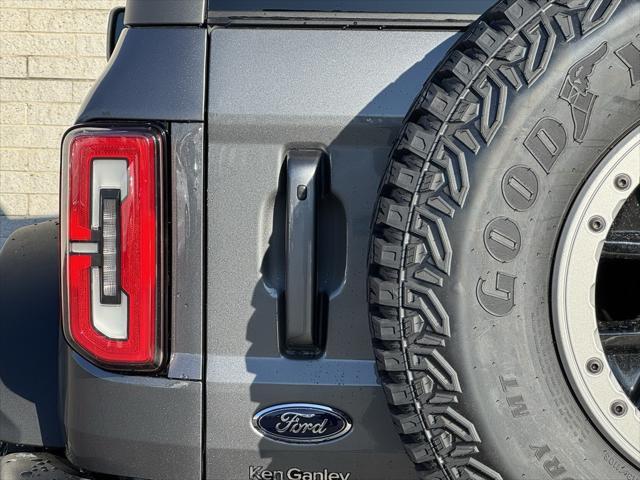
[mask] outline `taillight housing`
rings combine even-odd
[[[164,358],[163,293],[163,242],[162,177],[161,160],[164,154],[165,137],[159,129],[148,127],[103,128],[81,127],[69,131],[64,138],[62,152],[60,229],[61,256],[62,320],[64,333],[69,344],[80,354],[102,367],[110,369],[152,371],[160,368]]]

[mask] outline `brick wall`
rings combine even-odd
[[[0,0],[0,247],[13,230],[21,226],[58,215],[59,146],[62,133],[73,121],[79,106],[94,81],[105,67],[106,29],[110,8],[124,4],[124,0]]]

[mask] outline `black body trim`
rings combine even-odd
[[[480,15],[495,3],[495,0],[208,0],[209,11],[221,11],[225,10],[242,11],[295,11],[318,12],[356,12],[377,13],[384,15],[399,13],[404,14],[429,14],[434,13],[457,14],[464,13]]]
[[[208,16],[208,25],[229,27],[238,26],[285,26],[364,29],[378,28],[402,29],[421,28],[460,29],[466,27],[476,20],[478,15],[474,13],[387,13],[353,12],[259,11],[211,11]]]
[[[48,221],[21,228],[14,231],[0,251],[0,440],[16,444],[62,448],[65,442],[61,421],[58,391],[59,379],[58,362],[60,331],[60,317],[58,253],[58,221]]]

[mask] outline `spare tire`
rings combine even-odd
[[[572,381],[572,367],[563,360],[554,313],[556,253],[574,201],[600,164],[640,122],[640,3],[634,0],[504,0],[495,5],[464,33],[426,83],[407,116],[381,186],[372,229],[369,288],[371,329],[378,370],[395,424],[420,478],[435,480],[475,479],[640,479],[640,427],[623,445],[601,428]],[[627,394],[625,421],[640,424],[640,413]],[[640,180],[631,174],[634,187]]]

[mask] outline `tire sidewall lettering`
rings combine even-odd
[[[551,172],[553,167],[564,151],[567,143],[567,133],[562,123],[551,117],[544,117],[537,121],[526,138],[523,145],[548,176]],[[533,207],[538,197],[540,185],[538,177],[533,169],[520,165],[509,167],[501,179],[502,198],[507,206],[515,212],[525,212]],[[519,227],[515,220],[505,216],[492,219],[485,227],[483,238],[486,252],[495,260],[503,264],[513,262],[521,251],[522,239]],[[516,293],[517,275],[504,272],[495,272],[495,286],[504,283],[504,278],[514,279],[510,290],[496,289],[501,296],[487,293],[484,289],[487,279],[480,277],[476,289],[476,297],[481,307],[490,314],[497,317],[507,316],[516,305]]]

